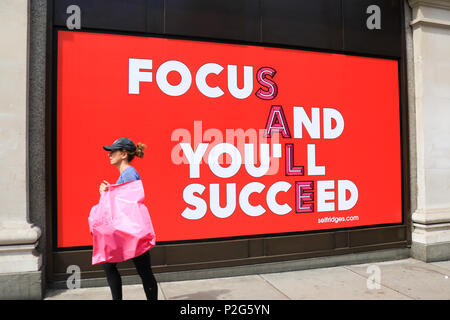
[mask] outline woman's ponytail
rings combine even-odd
[[[137,143],[135,152],[126,151],[128,155],[128,162],[131,162],[134,158],[136,156],[140,158],[143,158],[144,154],[144,150],[147,146],[145,144],[141,143]]]
[[[136,148],[135,155],[140,158],[143,158],[144,154],[144,150],[147,146],[144,144],[139,142],[138,144],[137,142]]]

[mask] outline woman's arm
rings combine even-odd
[[[104,182],[100,184],[99,191],[100,193],[108,190],[109,183],[105,180],[104,181]]]

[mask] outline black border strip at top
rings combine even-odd
[[[289,44],[314,48],[344,50],[353,50],[360,53],[379,53],[401,57],[401,23],[404,5],[403,0],[326,0],[314,1],[302,0],[286,2],[271,0],[236,0],[232,1],[210,0],[190,0],[184,1],[162,0],[50,0],[54,2],[53,18],[55,27],[65,27],[71,20],[72,13],[65,12],[70,5],[78,5],[80,9],[80,19],[83,28],[100,30],[126,31],[139,33],[204,37],[206,41],[210,41],[231,39],[256,43]],[[376,29],[370,29],[366,22],[373,15],[366,10],[372,5],[377,5],[381,11],[381,25]]]
[[[299,50],[313,52],[330,53],[360,57],[367,57],[384,59],[397,61],[398,71],[398,92],[400,129],[399,136],[401,143],[405,140],[404,132],[406,124],[402,123],[407,119],[403,115],[407,111],[402,103],[402,89],[404,84],[402,80],[402,58],[381,55],[369,54],[358,54],[351,52],[315,49],[286,45],[281,45],[267,44],[229,40],[206,40],[202,38],[179,36],[172,36],[132,32],[120,32],[91,30],[87,29],[72,31],[59,27],[53,27],[53,66],[52,83],[53,87],[52,106],[52,161],[54,165],[52,167],[52,179],[53,183],[52,194],[53,203],[52,222],[52,229],[53,251],[66,251],[92,249],[92,246],[58,247],[57,236],[57,189],[57,152],[56,148],[57,136],[57,87],[58,35],[59,31],[74,32],[83,32],[105,34],[146,37],[207,42],[226,44],[234,44],[260,47],[264,47]],[[405,157],[402,143],[400,147],[401,174],[402,214],[402,221],[398,223],[379,224],[342,228],[333,228],[292,232],[262,234],[212,238],[207,238],[188,240],[165,241],[157,242],[158,245],[181,244],[220,241],[244,239],[253,239],[271,237],[321,233],[322,232],[332,232],[353,230],[370,229],[375,227],[396,226],[405,224],[407,213],[405,203],[409,200],[404,198],[408,187],[404,175],[404,165]]]

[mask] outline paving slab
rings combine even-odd
[[[378,267],[380,271],[380,275],[381,285],[395,291],[412,299],[437,300],[446,300],[450,299],[450,271],[448,268],[448,263],[427,263],[413,259],[406,259],[402,260],[370,264],[356,265],[345,267],[361,275],[368,275],[367,270],[368,266],[373,265]]]
[[[449,274],[450,272],[450,259],[449,261],[445,261],[437,262],[429,263],[432,265],[434,265],[444,269],[449,270]],[[450,274],[447,275],[450,276]]]
[[[96,287],[92,288],[66,289],[49,290],[44,300],[111,300],[112,298],[111,293],[109,287]],[[137,284],[135,285],[123,285],[122,292],[123,300],[146,300],[145,292],[141,284]],[[165,297],[161,289],[160,284],[158,284],[158,300],[165,300]]]
[[[278,273],[197,280],[166,282],[158,282],[159,300],[270,300],[293,299],[327,300],[380,299],[386,300],[393,299],[441,299],[450,300],[450,261],[427,263],[410,258],[408,259],[326,268],[311,269]],[[69,290],[48,290],[44,299],[49,300],[111,300],[111,295],[109,287],[92,287]],[[123,286],[123,300],[145,300],[145,294],[141,284]],[[370,286],[373,273],[369,270],[379,270],[380,287]]]
[[[250,276],[241,276],[209,279],[171,282],[161,283],[161,287],[167,299],[180,300],[279,300],[288,299],[288,297],[268,283],[260,275],[252,275]]]
[[[379,299],[408,299],[404,295],[383,286],[378,289],[369,289],[367,283],[367,278],[342,267],[334,267],[330,268],[324,268],[289,272],[268,274],[262,275],[265,279],[280,291],[287,295],[290,299],[297,300],[358,300],[362,299],[366,300]]]

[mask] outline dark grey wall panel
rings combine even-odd
[[[67,8],[71,5],[76,5],[80,7],[81,15],[81,29],[87,28],[98,29],[123,31],[146,32],[147,26],[147,0],[60,0],[54,1],[54,24],[58,26],[66,26],[66,22],[70,14],[67,14]]]
[[[401,26],[403,5],[401,0],[232,0],[228,1],[218,0],[56,0],[54,4],[54,25],[64,27],[70,14],[66,13],[67,7],[74,4],[81,8],[81,29],[110,30],[128,32],[141,32],[153,34],[172,35],[217,39],[297,46],[307,48],[349,52],[359,54],[371,54],[401,57],[402,33]],[[381,29],[368,29],[366,23],[371,14],[366,11],[370,5],[376,5],[380,8],[381,18]]]
[[[305,47],[321,48],[338,50],[342,48],[342,34],[341,1],[337,0],[261,0],[261,17],[262,41],[272,43],[294,45]]]
[[[402,40],[401,26],[402,16],[402,9],[401,1],[391,0],[343,0],[344,36],[344,50],[359,53],[367,53],[396,56],[401,56]],[[380,9],[380,29],[371,29],[367,28],[367,20],[372,14],[365,13],[370,5],[377,5]]]
[[[166,263],[169,265],[206,262],[221,260],[227,260],[244,259],[248,258],[248,240],[229,240],[226,241],[194,243],[190,244],[168,245],[165,246],[166,254]]]
[[[157,33],[162,34],[164,30],[164,0],[147,0],[147,32],[152,33]]]
[[[165,0],[165,34],[194,36],[223,39],[250,41],[259,41],[259,7],[258,0],[225,1],[221,0]]]
[[[278,237],[274,237],[265,242],[265,251],[266,255],[275,255],[292,254],[300,252],[308,252],[321,251],[336,247],[335,246],[334,241],[335,239],[334,234],[329,232],[319,233],[321,234],[299,235]]]

